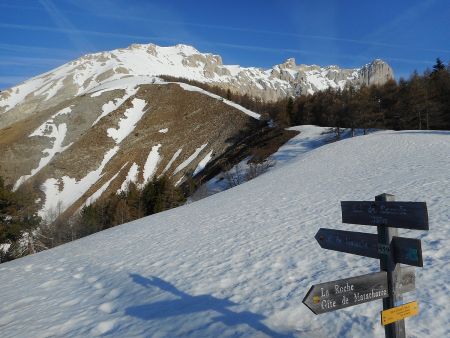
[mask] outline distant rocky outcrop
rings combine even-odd
[[[366,85],[381,85],[389,80],[394,78],[393,70],[387,63],[379,59],[377,59],[372,62],[366,65],[359,70],[359,83]]]

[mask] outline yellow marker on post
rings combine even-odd
[[[387,325],[403,319],[409,317],[417,315],[419,312],[419,306],[417,300],[409,303],[383,311],[381,313],[381,319],[382,325]]]

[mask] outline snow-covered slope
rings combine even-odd
[[[115,337],[226,337],[246,336],[259,337],[379,337],[384,335],[380,320],[381,300],[318,316],[314,315],[300,302],[311,284],[378,271],[378,260],[322,250],[313,238],[317,228],[324,227],[370,232],[376,231],[373,227],[340,224],[340,200],[372,200],[375,195],[385,192],[395,194],[398,200],[427,202],[430,220],[430,232],[399,230],[402,236],[422,239],[424,267],[416,270],[416,290],[405,295],[405,301],[416,299],[420,305],[420,315],[406,320],[407,333],[412,337],[444,337],[450,335],[450,306],[448,300],[450,277],[449,263],[450,231],[450,132],[404,132],[383,132],[325,145],[247,183],[227,191],[188,205],[107,230],[80,240],[0,266],[0,332],[2,337],[84,337],[104,335]]]

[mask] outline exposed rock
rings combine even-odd
[[[372,62],[366,65],[359,70],[359,83],[366,85],[381,85],[389,80],[394,78],[394,74],[392,68],[385,62],[379,59],[377,59]]]

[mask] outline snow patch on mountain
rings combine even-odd
[[[112,112],[119,108],[127,99],[136,94],[137,90],[136,86],[132,87],[129,86],[124,88],[125,92],[124,96],[120,98],[117,98],[111,101],[109,101],[102,106],[102,112],[98,118],[93,122],[92,126],[93,126],[98,123],[99,120],[108,115]],[[106,89],[101,91],[93,93],[91,96],[92,98],[95,94],[102,93],[105,91],[110,91],[114,89]]]
[[[207,143],[206,143],[196,149],[192,155],[190,156],[177,167],[174,172],[173,175],[175,175],[189,165],[200,153],[207,145]]]
[[[162,172],[161,175],[165,174],[170,168],[175,160],[176,160],[181,153],[182,151],[182,149],[178,149],[174,154],[171,159],[166,166]]]
[[[146,101],[138,98],[134,98],[131,102],[133,106],[125,111],[124,117],[120,119],[118,124],[118,128],[109,128],[107,131],[108,136],[114,139],[117,144],[121,143],[135,128],[137,124],[145,113],[144,109],[147,105]]]
[[[13,108],[23,101],[27,96],[33,93],[44,83],[44,79],[34,78],[36,79],[29,80],[17,86],[0,93],[0,107],[4,107],[6,108],[5,112]]]
[[[149,154],[144,166],[143,173],[143,182],[141,186],[142,187],[152,178],[157,169],[157,167],[161,158],[160,157],[159,150],[161,146],[161,144],[160,144],[153,146]]]
[[[45,219],[49,213],[57,207],[59,202],[64,204],[61,207],[61,212],[65,211],[70,206],[75,202],[94,184],[102,177],[103,170],[107,163],[112,159],[119,149],[119,145],[114,147],[106,153],[99,167],[95,170],[88,173],[88,174],[78,181],[74,178],[68,176],[64,176],[59,179],[51,178],[46,180],[42,185],[41,189],[45,195],[45,201],[43,206],[39,212],[39,216]]]
[[[207,164],[212,158],[213,154],[213,150],[211,150],[199,163],[196,168],[194,172],[193,171],[193,176],[194,176],[200,172],[205,168]]]
[[[125,192],[127,189],[129,183],[136,183],[138,179],[139,169],[139,165],[135,163],[133,163],[128,172],[127,176],[122,184],[120,189],[118,189],[117,193]]]
[[[47,148],[42,151],[43,154],[47,154],[47,156],[41,158],[37,167],[33,169],[29,175],[22,176],[18,179],[14,185],[13,190],[17,190],[22,184],[37,173],[47,165],[53,158],[56,154],[61,153],[71,146],[71,144],[64,146],[62,145],[66,136],[67,132],[67,127],[66,123],[61,123],[57,125],[54,121],[54,118],[63,115],[71,113],[71,107],[67,107],[54,114],[53,116],[39,127],[32,133],[28,137],[34,137],[38,136],[45,137],[52,139],[52,148]]]
[[[185,83],[178,82],[177,84],[181,86],[184,90],[198,92],[209,96],[219,100],[235,108],[256,119],[260,119],[260,114],[258,114],[243,107],[242,106],[231,101],[223,98],[218,95],[209,92],[198,87],[193,86]]]
[[[51,148],[44,149],[42,152],[43,154],[47,154],[47,156],[41,158],[37,167],[31,171],[30,175],[25,175],[20,177],[15,184],[13,190],[17,190],[22,184],[37,173],[49,163],[56,154],[64,152],[71,144],[66,146],[62,146],[67,132],[67,127],[65,123],[62,123],[57,126],[55,125],[51,125],[51,130],[50,134],[44,135],[50,138],[54,138],[54,140]]]
[[[96,191],[88,198],[84,204],[85,205],[89,205],[93,203],[99,198],[100,198],[102,194],[106,191],[112,181],[116,179],[116,177],[120,174],[121,170],[129,163],[125,163],[121,168],[115,175],[106,182]]]

